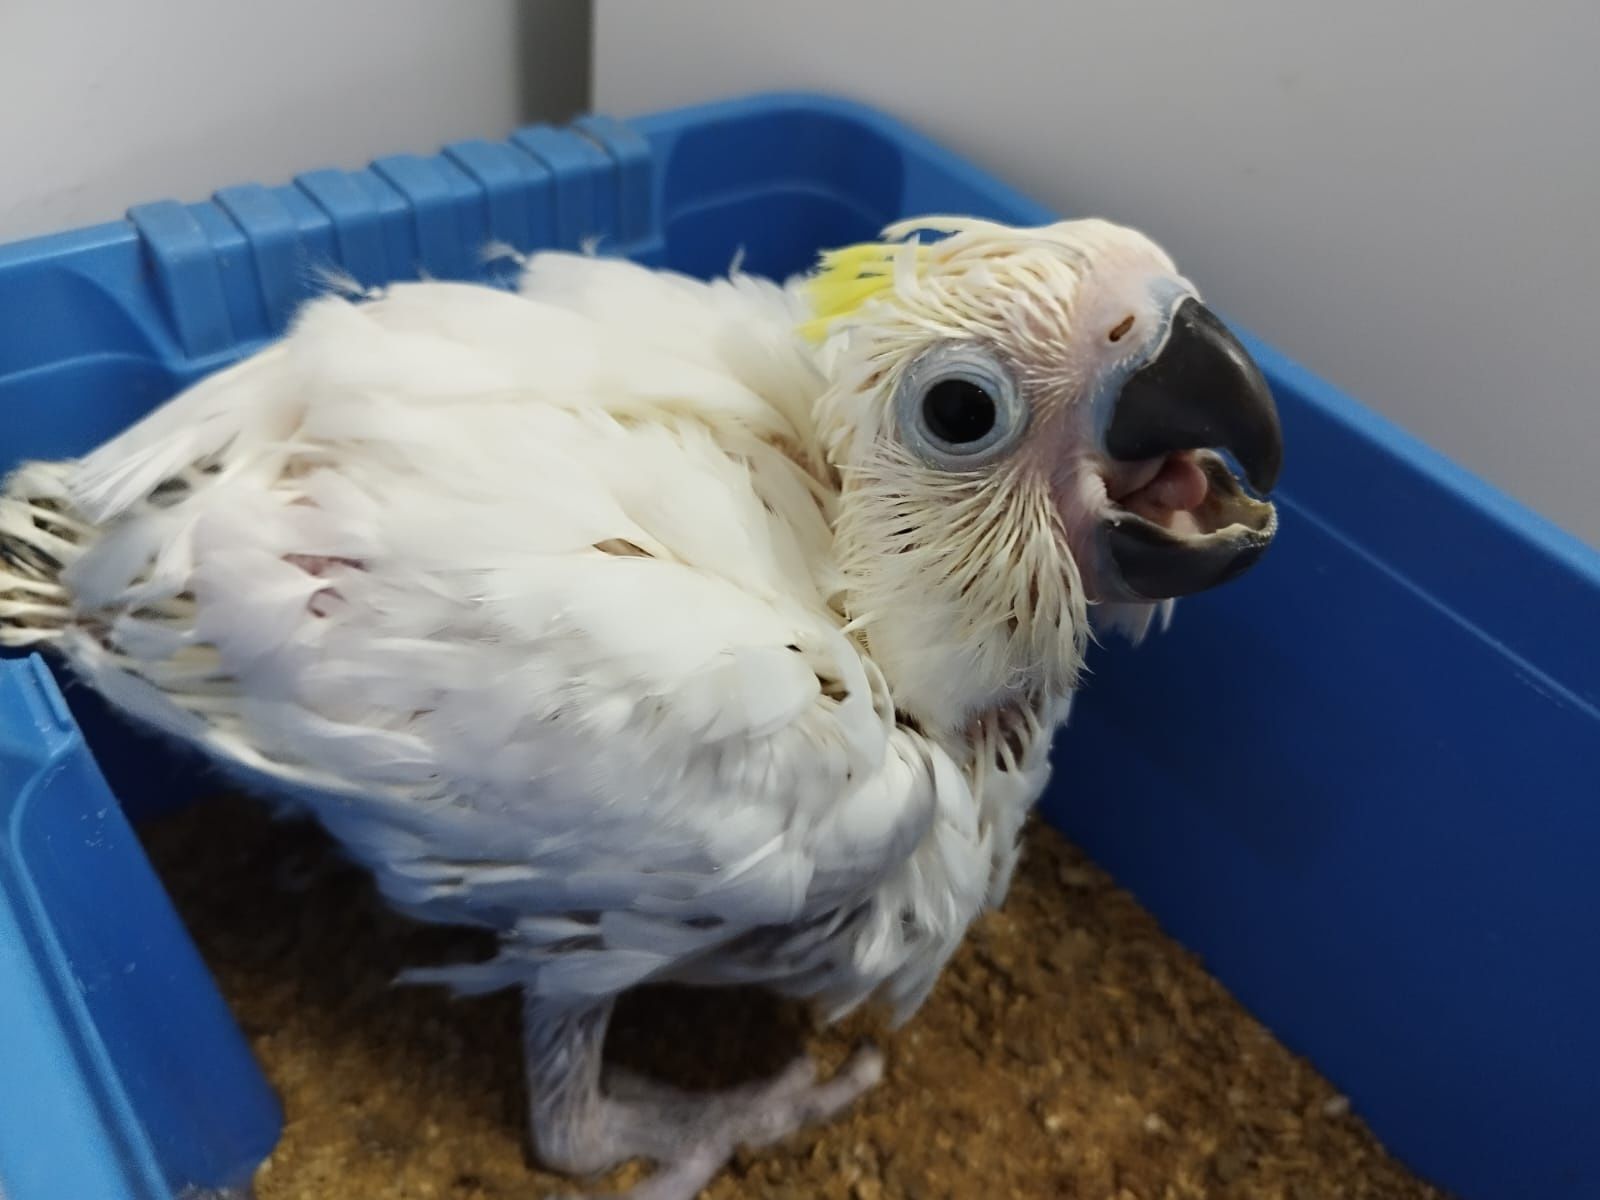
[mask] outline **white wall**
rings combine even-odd
[[[750,90],[818,88],[879,104],[1068,214],[1099,214],[1144,228],[1164,244],[1218,305],[1253,331],[1591,542],[1600,545],[1600,193],[1600,6],[1588,0],[1476,3],[1266,0],[1124,0],[1118,3],[928,0],[918,4],[811,0],[801,5],[692,0],[655,5],[599,0],[596,15],[595,103],[620,115]]]
[[[512,0],[275,0],[265,4],[194,0],[0,0],[0,241],[119,217],[130,204],[161,198],[202,199],[218,187],[243,181],[281,182],[300,170],[330,165],[355,167],[390,151],[434,152],[444,141],[467,136],[502,136],[517,124],[524,100],[517,4]]]

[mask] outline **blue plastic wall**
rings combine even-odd
[[[1106,647],[1061,746],[1046,812],[1110,868],[1262,1018],[1331,1077],[1400,1157],[1468,1200],[1600,1197],[1594,1135],[1600,1127],[1600,882],[1592,865],[1600,852],[1600,558],[1248,336],[1282,406],[1289,458],[1281,488],[1283,531],[1271,555],[1241,582],[1181,604],[1173,632],[1136,651]],[[703,275],[723,270],[741,251],[748,268],[779,275],[807,267],[818,248],[866,235],[900,215],[951,210],[1028,223],[1054,216],[890,118],[818,97],[773,96],[666,113],[625,124],[601,118],[377,162],[365,171],[313,171],[285,187],[228,187],[206,203],[144,205],[125,221],[0,249],[0,462],[84,451],[187,383],[278,336],[323,264],[368,283],[427,274],[502,281],[477,253],[490,237],[524,249],[582,244]],[[9,665],[28,699],[0,709],[0,751],[25,764],[0,776],[0,811],[14,814],[1,847],[0,1000],[0,1183],[10,1200],[158,1195],[160,1186],[223,1181],[261,1156],[276,1120],[202,970],[59,713],[40,726],[25,715],[57,703],[29,666]],[[185,800],[197,788],[193,766],[124,729],[79,689],[68,697],[118,798],[135,815]],[[54,1105],[14,1102],[9,1034],[62,1090]],[[173,1013],[207,1031],[189,1063],[170,1053]],[[168,966],[156,985],[119,965],[142,943]],[[69,1161],[98,1175],[64,1194],[41,1163]],[[96,1051],[47,1041],[66,1007]],[[51,825],[47,840],[17,835],[29,821]],[[54,745],[75,768],[51,776]]]
[[[278,1107],[96,767],[48,671],[32,657],[0,662],[0,1194],[15,1200],[165,1200],[185,1184],[240,1184],[276,1141]]]

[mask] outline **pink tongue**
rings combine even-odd
[[[1209,486],[1206,476],[1189,454],[1174,454],[1167,459],[1153,479],[1123,502],[1130,508],[1147,516],[1168,512],[1187,512],[1196,509],[1205,501]]]

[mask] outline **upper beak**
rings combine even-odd
[[[1165,340],[1150,360],[1129,376],[1115,397],[1101,446],[1110,459],[1126,463],[1151,461],[1183,451],[1228,451],[1257,493],[1270,493],[1280,475],[1283,451],[1280,422],[1268,383],[1236,337],[1197,298],[1185,297],[1173,312]],[[1208,483],[1205,500],[1180,523],[1164,524],[1116,506],[1101,521],[1102,558],[1101,589],[1107,599],[1156,600],[1199,592],[1236,577],[1259,559],[1276,532],[1276,512],[1271,503],[1247,496],[1216,453],[1194,456]]]

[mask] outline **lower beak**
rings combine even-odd
[[[1102,569],[1096,573],[1101,600],[1155,601],[1203,591],[1239,576],[1261,557],[1277,531],[1277,513],[1271,502],[1248,495],[1215,450],[1229,453],[1256,492],[1267,493],[1276,485],[1282,462],[1281,428],[1271,392],[1258,367],[1224,324],[1195,298],[1185,297],[1173,311],[1166,338],[1151,359],[1131,374],[1111,400],[1114,406],[1101,443],[1112,473],[1142,467],[1145,479],[1160,473],[1169,460],[1192,480],[1202,475],[1205,486],[1182,489],[1195,500],[1179,510],[1165,508],[1134,491],[1118,496],[1112,489],[1097,532]]]

